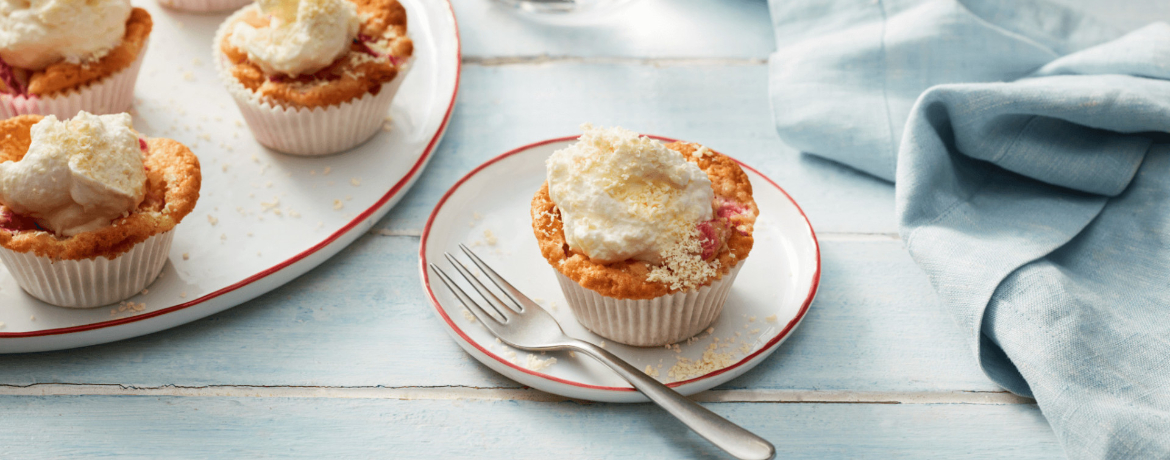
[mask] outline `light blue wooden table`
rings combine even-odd
[[[896,233],[891,185],[790,149],[774,133],[767,98],[767,57],[774,47],[766,3],[761,0],[642,0],[610,24],[568,29],[526,22],[481,0],[455,1],[464,50],[461,94],[445,140],[414,190],[372,232],[314,271],[252,302],[186,326],[129,341],[63,352],[0,357],[0,458],[91,457],[226,457],[570,459],[605,458],[718,458],[719,452],[654,406],[600,404],[566,400],[517,385],[474,361],[449,339],[420,291],[416,255],[423,221],[440,196],[456,179],[484,160],[522,144],[572,133],[585,121],[700,142],[740,158],[776,180],[804,207],[821,239],[824,266],[820,294],[801,327],[771,358],[739,379],[695,397],[706,406],[775,442],[782,458],[1061,458],[1064,453],[1034,402],[1004,393],[982,374],[924,276],[907,255]],[[1102,2],[1075,0],[1124,28],[1170,18],[1170,4],[1164,1]]]

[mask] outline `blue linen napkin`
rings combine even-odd
[[[1071,458],[1170,458],[1170,134],[1170,24],[1156,23],[1123,35],[1068,8],[1036,0],[772,0],[771,9],[779,48],[770,60],[770,91],[778,133],[790,145],[895,182],[897,209],[903,242],[960,325],[987,375],[1012,392],[1034,397]]]

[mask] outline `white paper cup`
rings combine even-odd
[[[47,97],[0,94],[0,118],[10,118],[15,116],[31,114],[40,115],[54,115],[61,119],[71,118],[83,110],[97,115],[127,112],[132,108],[134,100],[134,87],[147,47],[145,43],[137,57],[130,66],[94,82],[89,83],[79,88],[69,89],[62,93]]]
[[[237,9],[254,2],[251,0],[158,0],[159,5],[166,7],[184,11],[204,13],[213,12],[219,12]]]
[[[359,98],[337,105],[313,108],[288,108],[271,104],[241,84],[230,72],[230,63],[220,49],[220,45],[228,32],[228,28],[246,9],[241,9],[227,18],[217,31],[213,47],[217,69],[221,79],[238,106],[250,130],[258,142],[268,148],[292,155],[307,156],[329,155],[350,149],[368,140],[383,126],[393,99],[410,67],[409,62],[403,64],[395,78],[382,86],[377,94],[367,94]]]
[[[156,279],[167,260],[174,234],[172,230],[151,237],[137,244],[127,252],[110,259],[103,256],[84,260],[55,260],[30,253],[22,253],[0,247],[0,258],[21,288],[34,297],[54,305],[71,308],[89,308],[110,305],[134,296]]]
[[[558,280],[569,304],[579,323],[598,335],[618,343],[635,346],[659,346],[678,342],[694,336],[708,328],[720,314],[735,278],[743,265],[742,261],[731,268],[722,278],[694,291],[680,292],[650,299],[618,299],[604,296],[581,286],[571,279],[557,271]]]

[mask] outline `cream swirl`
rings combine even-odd
[[[249,59],[268,74],[280,74],[294,76],[312,73],[328,66],[348,50],[360,27],[360,20],[355,5],[346,0],[258,0],[258,6],[261,12],[269,16],[269,25],[259,28],[240,21],[233,27],[230,44],[247,53]]]
[[[84,62],[99,58],[121,42],[132,8],[129,0],[0,0],[0,56],[7,64],[24,69],[38,70],[59,61]]]
[[[560,211],[566,240],[570,247],[601,263],[632,259],[661,263],[665,252],[681,238],[690,238],[697,224],[711,219],[714,194],[710,179],[696,164],[689,162],[679,153],[666,147],[663,143],[621,128],[599,129],[586,124],[578,142],[553,153],[546,162],[549,195]]]
[[[60,121],[52,114],[31,126],[31,145],[21,161],[0,163],[0,202],[17,213],[33,218],[43,227],[61,236],[70,236],[108,226],[113,219],[126,215],[138,207],[144,198],[146,178],[143,153],[138,135],[131,127],[131,118],[127,113],[96,116],[83,111],[70,120]]]

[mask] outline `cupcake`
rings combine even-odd
[[[152,25],[151,17],[145,10],[131,7],[129,0],[33,0],[9,4],[0,17],[0,119],[24,114],[53,115],[63,118],[72,117],[81,111],[102,114],[127,112],[133,104],[133,90]]]
[[[252,2],[250,0],[158,0],[159,4],[165,7],[172,8],[177,10],[200,13],[206,13],[227,11],[238,9]]]
[[[188,148],[171,139],[143,138],[133,130],[129,114],[93,115],[83,111],[70,120],[60,121],[54,116],[24,115],[0,122],[0,188],[0,258],[25,292],[48,303],[64,307],[85,308],[117,303],[139,292],[157,277],[167,259],[175,226],[196,206],[201,180],[199,161]]]
[[[295,155],[325,155],[347,150],[369,139],[384,124],[391,102],[403,79],[413,52],[413,43],[407,36],[406,10],[395,0],[261,0],[234,13],[221,25],[215,39],[216,62],[221,78],[236,102],[255,138],[265,147]]]
[[[682,142],[666,144],[620,128],[600,129],[587,125],[577,143],[553,153],[546,163],[548,179],[534,197],[531,207],[532,226],[542,254],[554,269],[572,311],[581,324],[598,335],[620,343],[637,346],[658,346],[686,339],[708,328],[720,313],[735,278],[753,245],[752,229],[758,212],[748,177],[734,160],[700,145]]]

